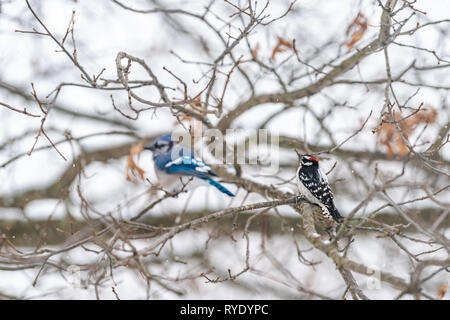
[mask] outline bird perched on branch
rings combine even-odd
[[[298,188],[301,194],[310,202],[319,205],[322,210],[324,216],[328,219],[338,222],[342,221],[342,217],[339,212],[335,207],[333,194],[328,182],[326,175],[319,169],[319,160],[313,156],[307,155],[301,155],[297,153],[300,160],[300,165],[297,172],[296,179]]]
[[[211,178],[218,175],[205,163],[194,155],[192,151],[173,142],[170,134],[166,134],[155,139],[151,146],[143,148],[152,151],[156,174],[158,178],[158,182],[165,188],[173,188],[173,186],[180,183],[185,184],[194,179],[198,178],[207,182],[223,193],[233,198],[235,195],[218,182]]]

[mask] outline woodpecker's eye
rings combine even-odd
[[[309,155],[304,155],[302,159],[302,163],[305,165],[312,166],[310,165],[318,164],[319,160],[316,158]]]

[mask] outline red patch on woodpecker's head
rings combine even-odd
[[[313,161],[318,162],[320,161],[316,158],[311,156],[310,156],[306,159]]]

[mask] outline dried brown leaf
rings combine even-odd
[[[347,28],[346,31],[346,35],[350,35],[350,39],[345,43],[346,47],[350,50],[359,40],[361,40],[367,30],[368,26],[368,21],[366,17],[361,13],[358,13],[357,17],[354,20]]]
[[[201,101],[200,95],[197,96],[197,97],[193,99],[193,102],[194,106],[198,107],[203,108]]]
[[[280,53],[284,52],[290,49],[293,49],[293,43],[288,40],[284,39],[285,38],[278,37],[278,41],[272,52],[271,59],[271,60],[275,60],[277,54]]]
[[[448,285],[449,284],[445,283],[441,285],[438,290],[437,295],[437,299],[442,299],[445,295],[447,291]]]
[[[395,125],[392,121],[392,117],[388,114],[383,117],[383,122],[382,124],[377,132],[377,143],[385,145],[387,149],[386,153],[388,157],[397,156],[405,156],[409,151]],[[419,124],[423,123],[430,124],[435,122],[437,117],[437,112],[433,107],[429,106],[428,107],[421,109],[411,116],[403,118],[402,114],[394,111],[394,117],[403,135],[407,139],[414,132]]]
[[[258,59],[258,57],[260,46],[259,41],[254,48],[252,50],[252,54],[255,59]]]
[[[137,178],[144,180],[145,178],[144,176],[145,172],[143,169],[138,166],[134,160],[135,156],[139,157],[143,149],[143,141],[141,140],[135,145],[131,148],[128,157],[127,165],[126,170],[126,179],[133,182],[137,183]]]
[[[200,95],[196,97],[195,97],[190,104],[186,106],[186,109],[192,110],[204,115],[205,114],[205,110],[204,106],[201,101]],[[178,125],[180,121],[190,122],[194,122],[199,121],[189,115],[183,114],[181,114],[173,124],[174,126]]]

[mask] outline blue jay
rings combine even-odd
[[[152,151],[156,174],[161,185],[170,186],[178,182],[180,182],[182,177],[199,178],[205,181],[230,197],[236,196],[221,184],[210,177],[218,175],[205,163],[201,160],[195,157],[194,153],[189,149],[174,143],[171,138],[171,134],[166,134],[155,139],[151,146],[143,148]]]

